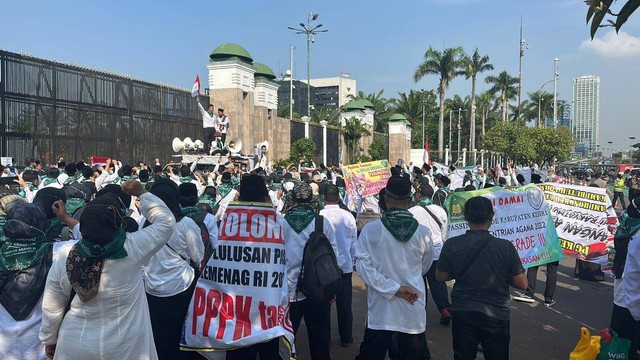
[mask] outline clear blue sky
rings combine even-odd
[[[640,137],[640,123],[637,112],[640,77],[637,66],[640,55],[640,21],[640,14],[633,16],[623,29],[625,34],[613,36],[608,29],[601,29],[595,42],[590,42],[585,20],[586,8],[582,0],[550,0],[528,1],[486,0],[314,1],[289,0],[251,1],[197,1],[140,0],[82,1],[49,0],[15,1],[4,0],[0,2],[3,14],[0,24],[0,48],[16,52],[27,52],[35,56],[128,74],[146,80],[190,88],[196,73],[206,83],[208,54],[219,44],[233,42],[243,45],[256,61],[266,63],[278,74],[288,69],[290,45],[297,47],[294,71],[304,77],[306,70],[305,38],[286,29],[306,20],[309,11],[320,13],[319,21],[329,32],[319,35],[312,47],[312,77],[333,77],[343,71],[352,73],[359,89],[368,93],[384,89],[387,98],[414,89],[435,89],[437,77],[428,77],[415,85],[412,76],[427,47],[462,46],[470,53],[477,46],[481,53],[489,55],[497,71],[506,70],[516,76],[518,69],[518,44],[520,16],[524,16],[525,38],[529,45],[524,59],[523,84],[525,91],[537,91],[542,84],[553,78],[553,58],[560,57],[559,99],[571,99],[571,79],[581,75],[597,75],[601,77],[601,145],[613,140],[619,148],[629,136]],[[460,78],[451,84],[448,96],[470,94],[470,82]],[[486,86],[479,81],[479,90]],[[551,84],[544,89],[552,92]]]

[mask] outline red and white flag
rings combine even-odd
[[[200,93],[200,83],[199,76],[197,75],[193,86],[192,89],[192,96],[193,98],[197,97]]]
[[[425,147],[423,157],[423,163],[429,164],[430,166],[430,160],[428,150],[429,152],[428,142],[428,138],[425,138]]]

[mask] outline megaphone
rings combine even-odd
[[[194,142],[194,146],[196,150],[200,150],[204,149],[204,144],[201,140],[197,140]]]
[[[185,144],[184,143],[180,138],[177,137],[173,139],[172,143],[172,147],[173,151],[177,153],[184,149],[185,148]]]
[[[228,143],[226,147],[227,150],[233,154],[239,153],[242,149],[242,141],[238,138],[232,138]]]
[[[263,145],[264,146],[265,146],[268,152],[269,148],[269,144],[268,141],[264,140],[266,141],[261,142],[257,144],[256,143],[256,147],[259,151]]]
[[[192,150],[195,148],[195,144],[193,141],[190,137],[186,137],[184,140],[184,149],[187,150]]]

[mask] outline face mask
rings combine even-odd
[[[264,155],[268,154],[267,153],[267,151],[262,151],[261,153]]]

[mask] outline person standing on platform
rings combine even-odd
[[[229,127],[229,120],[228,116],[224,115],[224,109],[220,108],[218,108],[218,115],[216,119],[215,120],[215,125],[216,129],[221,135],[221,139],[223,146],[226,142],[226,139],[227,131]]]
[[[206,112],[201,104],[198,96],[196,98],[197,105],[202,117],[203,123],[203,139],[205,146],[205,153],[209,154],[216,131],[215,122],[216,124],[216,119],[213,112],[214,110],[214,105],[210,103]]]

